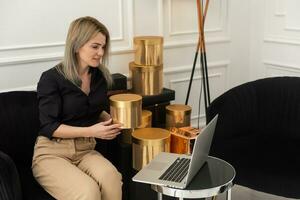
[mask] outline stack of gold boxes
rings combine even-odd
[[[139,94],[144,96],[151,95],[157,95],[162,93],[163,85],[163,38],[159,36],[142,36],[140,37],[135,37],[134,39],[135,57],[134,62],[129,63],[130,74],[132,81],[132,93]]]
[[[159,36],[141,36],[134,38],[135,57],[134,61],[129,63],[129,69],[132,82],[132,92],[144,96],[158,95],[162,93],[163,87],[163,38]],[[134,169],[139,170],[147,164],[156,155],[160,152],[165,151],[170,152],[170,132],[164,129],[158,128],[151,128],[151,123],[149,125],[149,119],[151,121],[151,112],[145,110],[143,113],[145,119],[144,124],[132,132],[132,145],[133,167]]]

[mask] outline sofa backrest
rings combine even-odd
[[[22,163],[26,165],[30,165],[32,157],[34,144],[38,133],[39,127],[38,109],[36,92],[32,91],[15,91],[11,92],[0,93],[0,150],[4,152],[10,156],[17,163]]]
[[[210,106],[208,120],[213,117],[217,113],[222,113],[221,118],[222,123],[219,123],[217,127],[217,132],[226,132],[223,137],[240,136],[250,134],[254,134],[259,132],[266,135],[279,136],[284,133],[284,137],[300,139],[299,129],[300,125],[300,77],[274,77],[272,78],[266,78],[246,83],[231,89],[214,100]],[[224,125],[225,127],[220,127]]]

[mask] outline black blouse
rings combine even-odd
[[[107,97],[107,83],[99,69],[90,67],[89,71],[91,74],[91,82],[89,95],[87,95],[78,87],[68,80],[53,67],[42,74],[37,87],[37,93],[39,108],[40,129],[39,134],[47,137],[51,139],[54,131],[62,124],[73,126],[84,127],[90,126],[98,122],[100,113],[104,110],[108,111],[109,105]]]

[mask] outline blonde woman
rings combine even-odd
[[[66,40],[65,53],[63,61],[56,66],[43,73],[38,83],[37,92],[39,105],[40,131],[35,145],[32,166],[33,175],[42,187],[55,198],[61,200],[120,200],[122,195],[122,181],[121,175],[113,165],[98,152],[94,150],[96,142],[94,138],[99,138],[105,140],[110,140],[116,137],[120,132],[121,124],[113,124],[109,116],[105,111],[108,107],[107,88],[113,83],[109,72],[105,65],[108,55],[109,46],[110,40],[109,33],[106,27],[94,18],[90,17],[83,17],[77,19],[71,23]],[[107,120],[98,120],[102,117]]]

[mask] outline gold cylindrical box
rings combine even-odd
[[[152,112],[148,110],[142,110],[142,125],[138,128],[148,128],[152,127]]]
[[[166,106],[166,128],[169,129],[173,127],[179,128],[180,127],[190,126],[191,120],[191,110],[192,110],[190,106],[181,104],[172,104],[174,105],[170,105]]]
[[[162,65],[163,61],[163,37],[157,36],[141,36],[139,37],[134,37],[135,58],[134,62],[139,65]]]
[[[134,94],[118,94],[110,97],[110,113],[113,120],[113,122],[121,123],[124,125],[120,128],[136,128],[140,126],[141,126],[142,106],[142,98],[140,95]]]
[[[130,72],[130,76],[132,80],[132,92],[138,94],[145,96],[150,95],[157,95],[162,93],[163,87],[163,67],[162,65],[156,66],[152,66],[138,65],[133,62],[130,62],[129,65]]]
[[[167,130],[159,128],[142,128],[140,129],[136,129],[132,134],[132,148],[133,164],[133,168],[137,170],[141,169],[151,161],[158,153],[163,152],[170,152],[170,132]]]

